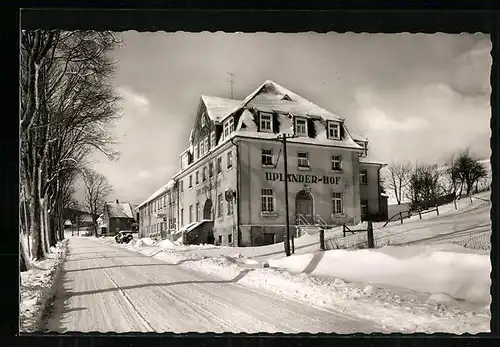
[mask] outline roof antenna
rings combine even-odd
[[[228,72],[226,73],[230,75],[230,82],[229,80],[231,87],[231,99],[233,99],[233,93],[234,79],[235,75],[232,73]]]

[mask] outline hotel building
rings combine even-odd
[[[367,139],[349,133],[344,119],[318,106],[274,82],[266,81],[242,101],[209,96],[201,97],[189,140],[189,147],[180,154],[180,168],[171,181],[139,205],[141,237],[177,238],[182,234],[185,243],[211,243],[236,246],[252,246],[282,242],[286,232],[284,154],[283,135],[286,135],[289,223],[294,234],[302,229],[325,227],[342,224],[355,224],[368,217],[372,218],[382,211],[380,173],[383,163],[370,159]]]

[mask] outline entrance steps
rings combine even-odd
[[[318,225],[307,225],[305,226],[298,226],[298,228],[300,235],[306,234],[313,235],[319,233],[319,230],[322,229],[322,226]]]

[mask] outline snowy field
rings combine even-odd
[[[440,216],[429,214],[421,220],[413,217],[402,225],[398,224],[381,229],[381,225],[376,225],[375,235],[381,235],[381,230],[400,242],[397,246],[391,245],[376,249],[342,249],[319,252],[318,235],[305,235],[295,240],[296,253],[290,257],[284,257],[283,244],[241,248],[206,245],[177,245],[167,240],[156,242],[150,239],[133,240],[129,245],[120,245],[159,260],[226,279],[233,279],[246,270],[245,276],[238,280],[239,284],[269,291],[319,307],[334,307],[366,319],[376,319],[389,329],[410,332],[423,332],[476,333],[490,331],[490,278],[491,266],[489,252],[465,248],[456,242],[444,243],[430,241],[420,244],[412,241],[438,234],[444,220],[484,218],[477,209],[489,211],[488,202],[479,197],[471,204],[463,201],[456,212],[453,206],[442,206]],[[326,233],[331,237],[342,233],[340,228]],[[105,243],[116,244],[113,238],[101,239]]]
[[[24,332],[36,331],[43,312],[51,296],[53,285],[57,271],[64,259],[66,244],[66,240],[58,243],[56,247],[52,247],[46,259],[42,261],[33,263],[34,267],[28,271],[20,273],[20,330]]]

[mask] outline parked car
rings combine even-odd
[[[126,243],[128,244],[133,238],[132,232],[130,231],[120,231],[115,237],[116,242],[119,243]]]

